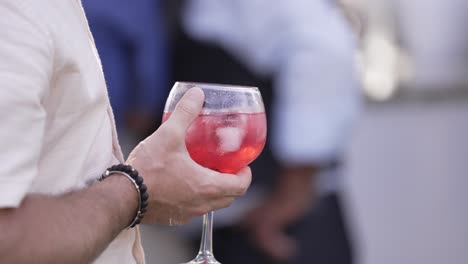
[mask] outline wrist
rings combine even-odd
[[[101,177],[100,181],[112,176],[119,176],[127,179],[129,183],[131,183],[135,189],[137,193],[138,209],[133,220],[126,229],[132,228],[141,223],[142,220],[146,212],[148,204],[148,200],[149,196],[148,194],[146,185],[144,183],[144,179],[139,175],[138,171],[132,168],[132,166],[123,164],[119,164],[111,167],[106,170]]]
[[[135,188],[130,184],[129,180],[119,176],[117,177],[109,177],[104,179],[100,182],[99,186],[106,195],[103,196],[104,199],[107,199],[106,204],[108,204],[111,211],[111,217],[112,221],[117,223],[118,228],[118,232],[119,232],[128,227],[133,220],[138,210],[139,204],[139,200],[138,193]]]

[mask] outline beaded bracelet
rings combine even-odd
[[[107,169],[102,175],[98,181],[101,181],[112,175],[121,175],[126,177],[132,182],[136,189],[139,197],[137,214],[131,223],[127,228],[128,229],[135,227],[138,224],[140,224],[146,212],[148,204],[148,199],[149,195],[147,191],[147,186],[143,182],[143,177],[139,176],[138,171],[133,169],[130,165],[120,164],[119,165],[115,165]]]

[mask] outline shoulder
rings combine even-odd
[[[43,15],[38,12],[35,8],[39,2],[47,2],[42,0],[0,0],[0,59],[0,64],[4,75],[7,71],[11,76],[21,77],[20,73],[27,71],[35,75],[43,81],[46,81],[51,71],[51,58],[53,55],[54,47],[49,28],[42,17]],[[1,82],[5,82],[4,77]]]
[[[45,40],[46,43],[50,43],[50,24],[51,2],[55,2],[55,0],[29,0],[0,0],[0,28],[2,29],[3,37],[7,39],[19,39],[24,38]]]
[[[18,29],[21,27],[33,27],[41,31],[46,30],[45,24],[46,20],[43,18],[47,17],[50,9],[50,4],[48,1],[36,0],[1,0],[0,3],[0,22],[5,28],[9,27],[13,27]]]
[[[0,19],[6,20],[8,16],[18,16],[26,20],[33,20],[35,25],[40,26],[46,25],[51,23],[57,23],[59,19],[63,19],[64,15],[67,15],[71,10],[75,11],[81,8],[81,1],[77,0],[0,0],[0,12],[1,14]]]

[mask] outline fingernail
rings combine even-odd
[[[189,98],[197,99],[204,96],[202,89],[198,88],[199,87],[195,87],[190,89],[186,92],[186,96]]]

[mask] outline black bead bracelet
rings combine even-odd
[[[148,194],[146,185],[143,182],[143,177],[139,176],[138,171],[134,169],[129,165],[122,164],[118,164],[111,167],[106,170],[102,175],[98,181],[101,181],[112,175],[120,175],[125,176],[132,182],[136,189],[138,193],[139,199],[138,206],[138,210],[136,216],[127,228],[127,229],[135,227],[138,224],[140,224],[147,210],[149,194]]]

